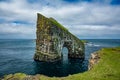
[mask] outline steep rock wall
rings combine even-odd
[[[84,45],[82,41],[72,34],[64,27],[55,20],[52,18],[48,18],[38,13],[37,16],[37,29],[36,33],[37,37],[36,42],[36,52],[34,56],[34,60],[42,61],[51,62],[60,60],[62,57],[62,48],[64,47],[68,48],[68,57],[71,58],[82,58],[83,60],[84,56]]]

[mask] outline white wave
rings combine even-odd
[[[99,47],[101,45],[95,44],[94,45],[94,46]]]
[[[92,43],[93,42],[90,42],[85,45],[90,46],[92,46],[99,47],[100,45]]]

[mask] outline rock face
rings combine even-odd
[[[99,52],[96,52],[92,53],[90,58],[89,61],[88,70],[92,69],[94,65],[98,63],[100,58]]]
[[[52,18],[48,18],[38,13],[37,16],[37,29],[36,33],[37,37],[36,42],[36,52],[34,56],[34,60],[41,61],[51,62],[60,60],[62,57],[62,48],[65,47],[68,49],[68,57],[71,58],[80,58],[84,59],[84,46],[83,42],[72,34],[65,28],[55,20]]]

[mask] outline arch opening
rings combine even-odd
[[[67,47],[63,47],[62,50],[62,61],[64,62],[68,62],[68,48]]]

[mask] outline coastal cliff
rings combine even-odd
[[[60,60],[62,57],[62,48],[65,47],[68,49],[68,57],[71,58],[80,58],[84,59],[85,55],[84,57],[84,43],[78,38],[69,32],[65,27],[58,23],[55,19],[51,18],[48,18],[38,13],[37,16],[37,29],[36,33],[37,37],[36,42],[36,52],[34,56],[34,60],[41,61],[52,62]]]

